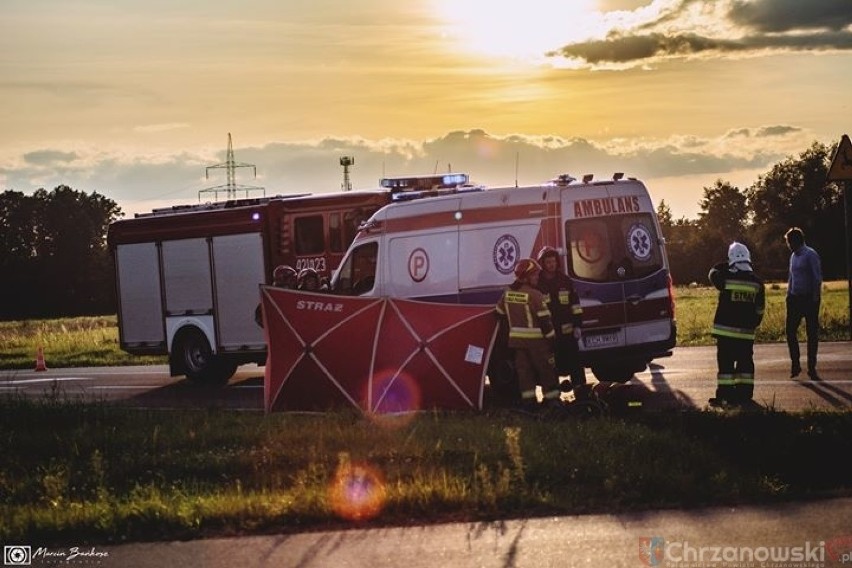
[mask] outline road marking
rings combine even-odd
[[[811,384],[815,385],[824,384],[852,384],[852,380],[846,380],[842,379],[838,380],[831,379],[811,380],[796,380],[792,379],[786,380],[770,380],[762,381],[758,378],[755,379],[755,384],[761,383],[766,384]]]
[[[95,379],[88,377],[45,377],[47,378],[29,379],[21,379],[9,380],[5,382],[5,385],[19,385],[26,384],[49,383],[54,382],[77,381],[91,381]]]
[[[163,385],[93,385],[85,388],[90,389],[126,389],[130,390],[149,389],[153,389],[161,387]]]

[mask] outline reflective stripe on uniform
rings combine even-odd
[[[727,280],[725,283],[725,290],[752,292],[756,293],[760,290],[760,286],[758,283],[750,281],[732,280]]]
[[[509,333],[509,337],[528,339],[540,339],[545,337],[539,328],[517,327],[511,327]]]
[[[735,384],[734,380],[734,376],[731,374],[719,373],[717,376],[717,384],[721,386],[732,386]]]
[[[547,400],[552,400],[559,399],[561,395],[561,391],[557,389],[547,391],[544,395],[544,399]]]
[[[529,294],[523,292],[513,291],[507,291],[504,297],[507,303],[514,303],[523,304],[527,303],[529,299]]]
[[[737,374],[733,376],[733,383],[743,385],[754,385],[754,374],[741,373],[743,374]]]
[[[523,400],[537,399],[536,389],[531,389],[533,390],[528,390],[522,391],[521,396]]]
[[[741,328],[719,325],[721,324],[714,324],[712,330],[712,334],[715,335],[732,338],[753,340],[755,337],[755,333],[753,329],[745,328]]]

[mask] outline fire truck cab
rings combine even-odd
[[[121,348],[133,354],[169,355],[170,373],[209,383],[225,383],[241,363],[264,363],[266,356],[264,333],[254,320],[261,284],[270,284],[275,267],[284,263],[298,270],[309,267],[326,276],[337,266],[360,224],[390,200],[391,191],[385,189],[324,194],[303,194],[159,209],[111,224],[107,239],[114,258]]]
[[[571,277],[584,310],[580,347],[582,363],[590,368],[599,380],[624,382],[644,369],[651,359],[670,355],[677,337],[671,281],[664,239],[647,189],[641,181],[616,174],[610,179],[594,181],[591,175],[580,181],[565,175],[545,184],[528,187],[483,188],[461,183],[454,187],[400,192],[362,226],[332,280],[332,291],[343,295],[386,296],[455,303],[494,304],[513,279],[513,269],[519,258],[532,257],[546,244],[560,252],[561,269]]]

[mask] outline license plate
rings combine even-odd
[[[584,335],[583,338],[584,344],[587,349],[595,349],[618,345],[619,343],[619,332],[608,333],[589,335]]]

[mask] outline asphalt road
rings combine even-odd
[[[481,523],[453,523],[440,525],[272,535],[162,543],[142,543],[85,549],[102,555],[100,567],[157,568],[172,566],[216,568],[293,567],[377,568],[474,567],[575,567],[640,568],[644,566],[709,568],[756,567],[770,568],[852,566],[852,498],[824,501],[748,507],[719,507],[691,510],[650,511],[617,515],[589,515],[510,520]]]
[[[156,408],[216,407],[263,411],[263,367],[244,365],[224,388],[202,388],[180,377],[169,377],[166,366],[148,366],[52,369],[47,355],[47,371],[0,371],[0,393],[16,393],[30,397],[57,396],[104,400],[135,407]],[[804,374],[794,381],[789,378],[789,361],[785,344],[762,344],[755,347],[756,374],[755,401],[778,410],[797,411],[812,409],[849,409],[852,405],[852,342],[825,342],[820,345],[819,362],[820,381],[809,380]],[[644,411],[699,408],[706,408],[708,399],[714,395],[716,370],[715,347],[677,347],[672,357],[657,360],[645,371],[636,375],[619,395],[641,403]],[[594,382],[591,372],[587,372],[590,382]]]

